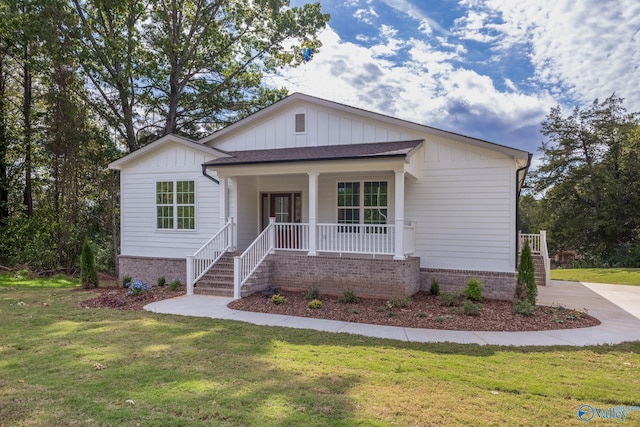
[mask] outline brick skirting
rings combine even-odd
[[[513,300],[517,278],[517,272],[493,272],[466,270],[427,269],[420,269],[421,290],[428,292],[430,288],[432,279],[437,280],[441,292],[456,293],[462,293],[466,286],[467,281],[471,278],[478,278],[484,285],[484,294],[485,298],[499,300]]]
[[[358,297],[373,298],[395,298],[413,295],[420,287],[419,258],[409,258],[405,260],[398,260],[375,258],[342,257],[329,255],[309,256],[301,254],[278,253],[270,256],[272,285],[285,290],[305,291],[314,286],[318,288],[321,293],[332,295],[342,295],[345,290],[352,290]]]
[[[141,257],[137,256],[125,256],[121,255],[118,257],[119,269],[119,283],[122,283],[123,276],[127,276],[144,280],[148,283],[155,286],[159,277],[164,276],[168,284],[175,278],[179,279],[184,285],[186,282],[186,259]]]

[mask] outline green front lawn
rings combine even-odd
[[[551,279],[556,280],[562,280],[583,282],[616,284],[640,286],[640,269],[622,268],[586,268],[582,269],[557,269],[551,270],[550,275]]]
[[[576,415],[582,403],[599,408],[639,404],[637,392],[640,388],[640,342],[598,347],[538,347],[516,348],[472,345],[407,343],[342,334],[250,325],[239,322],[101,309],[83,309],[79,302],[92,294],[45,285],[38,287],[0,286],[0,425],[13,426],[91,425],[110,426],[294,426],[550,425],[585,425]],[[627,425],[640,424],[640,411],[627,414]],[[621,420],[597,420],[598,425],[620,425]]]

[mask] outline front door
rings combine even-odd
[[[261,210],[262,212],[262,230],[269,224],[269,217],[275,218],[276,223],[300,223],[302,218],[302,202],[301,193],[263,193],[261,198],[262,202]],[[278,227],[278,231],[276,234],[276,244],[278,248],[287,248],[294,249],[299,248],[300,228],[293,225]]]

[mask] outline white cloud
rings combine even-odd
[[[596,98],[604,98],[615,92],[626,99],[625,105],[633,111],[640,110],[640,93],[637,89],[637,83],[640,79],[640,38],[637,33],[640,26],[640,2],[633,0],[621,0],[615,3],[598,0],[585,0],[578,2],[570,0],[529,0],[525,2],[515,2],[511,0],[488,0],[472,2],[478,13],[484,12],[501,17],[501,22],[493,26],[500,34],[500,45],[504,48],[518,44],[527,44],[531,48],[530,58],[535,70],[534,78],[540,83],[553,86],[562,86],[567,102],[589,102]]]
[[[432,29],[445,33],[447,32],[444,28],[411,2],[407,0],[379,0],[397,10],[404,13],[420,22],[420,27],[422,31],[428,34],[432,33]]]
[[[373,8],[371,7],[365,9],[359,9],[354,13],[354,17],[360,21],[366,24],[373,24],[376,18],[380,17]]]

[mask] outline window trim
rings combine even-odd
[[[335,190],[336,223],[345,225],[343,232],[354,232],[347,226],[351,225],[364,226],[386,226],[391,225],[389,219],[390,205],[389,207],[390,199],[390,180],[387,178],[368,178],[364,179],[339,179],[335,181],[334,192]],[[385,183],[387,188],[387,202],[386,206],[379,205],[373,206],[365,206],[365,183]],[[358,205],[348,206],[340,206],[338,189],[340,184],[353,184],[355,183],[359,184]],[[383,207],[387,212],[387,217],[384,223],[366,224],[365,209],[382,209]],[[340,209],[358,209],[358,223],[341,223],[339,219],[340,215],[339,214]]]
[[[193,179],[160,179],[155,182],[155,230],[159,232],[197,232],[197,227],[198,223],[197,218],[197,180]],[[193,203],[178,203],[178,183],[181,182],[193,183]],[[178,228],[179,220],[178,212],[181,207],[193,207],[193,228]],[[158,226],[158,208],[162,206],[168,206],[172,207],[172,228],[162,228]],[[158,183],[172,183],[172,202],[170,203],[158,204]]]
[[[307,114],[303,112],[299,113],[294,113],[294,131],[296,135],[302,135],[307,133]],[[298,117],[302,115],[302,124],[303,130],[299,131],[298,128]]]

